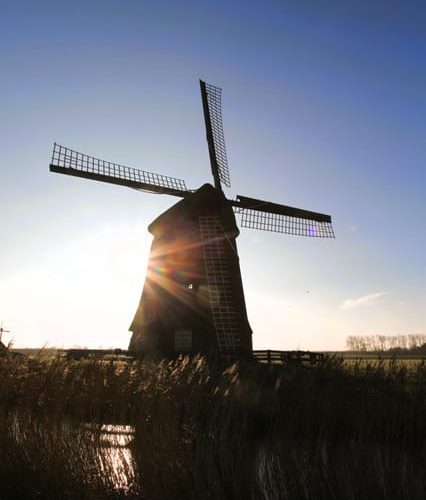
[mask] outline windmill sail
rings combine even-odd
[[[241,216],[241,226],[246,228],[257,229],[274,232],[303,236],[325,238],[335,238],[330,216],[325,214],[300,209],[256,199],[242,196],[237,196],[237,200],[231,202],[234,208],[236,214]]]
[[[132,168],[96,158],[70,149],[55,143],[50,166],[50,171],[120,185],[156,193],[169,194],[183,197],[187,195],[188,191],[184,181],[179,179]]]
[[[203,243],[204,262],[206,271],[211,309],[220,354],[232,355],[238,352],[241,346],[240,333],[240,324],[235,297],[233,277],[229,270],[229,248],[231,244],[227,239],[221,223],[220,217],[216,215],[199,216],[200,233]]]
[[[221,182],[230,188],[230,177],[226,151],[224,137],[221,106],[221,88],[208,84],[200,80],[200,84],[205,122],[207,139],[212,172],[216,188],[222,191]]]

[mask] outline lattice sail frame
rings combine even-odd
[[[216,160],[219,174],[220,181],[228,187],[231,186],[229,169],[225,144],[223,127],[221,101],[221,95],[222,89],[211,84],[205,83],[208,107],[211,125]]]
[[[154,186],[171,190],[182,191],[187,191],[186,185],[183,180],[159,174],[149,172],[103,160],[81,153],[55,143],[54,144],[51,165],[62,168],[115,179],[132,182],[143,185]]]
[[[223,228],[219,216],[199,216],[200,233],[203,241],[203,247],[204,259],[209,290],[209,297],[212,314],[219,350],[222,355],[228,355],[235,354],[240,349],[241,343],[241,339],[235,301],[233,295],[233,279],[229,271],[226,259],[226,251],[225,246],[229,245]]]
[[[234,207],[235,214],[240,216],[240,221],[241,227],[279,233],[301,236],[323,238],[334,238],[335,236],[331,222],[326,222],[307,219],[266,212],[250,209]]]

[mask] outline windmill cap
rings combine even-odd
[[[232,208],[222,192],[217,191],[211,184],[206,183],[198,189],[175,204],[154,220],[148,227],[149,232],[155,236],[159,236],[170,230],[175,230],[177,225],[184,224],[189,222],[198,223],[198,217],[211,215],[215,216],[219,215],[222,225],[224,229],[238,232]]]

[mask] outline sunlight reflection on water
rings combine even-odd
[[[109,424],[97,425],[89,423],[77,424],[64,420],[59,423],[37,418],[30,418],[17,412],[10,418],[10,429],[15,443],[25,451],[36,450],[44,456],[56,461],[68,456],[78,460],[81,466],[89,466],[89,470],[98,470],[98,477],[102,477],[104,482],[114,489],[126,492],[130,490],[136,479],[136,469],[131,450],[131,445],[134,435],[134,428],[129,425],[123,425]],[[39,460],[38,454],[33,460]]]
[[[104,424],[101,428],[101,437],[99,455],[99,464],[101,473],[109,475],[112,479],[116,488],[120,490],[128,490],[135,479],[135,471],[132,454],[129,446],[133,438],[134,432],[134,427],[127,425],[120,425]]]

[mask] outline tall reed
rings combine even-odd
[[[41,354],[36,357],[0,357],[0,498],[79,498],[210,499],[387,499],[426,499],[425,469],[426,433],[426,365],[420,364],[410,370],[402,363],[344,365],[331,358],[312,370],[298,366],[234,365],[221,370],[199,357],[152,363],[134,362],[70,361]],[[134,436],[130,446],[132,461],[121,460],[120,480],[110,450],[105,444],[102,424],[132,425]]]

